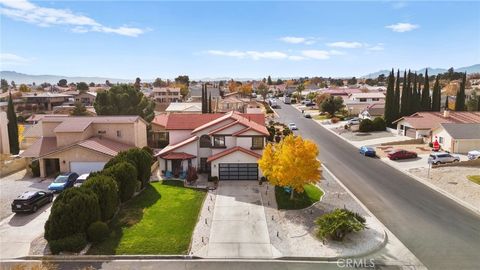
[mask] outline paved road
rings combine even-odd
[[[304,137],[314,140],[319,147],[321,160],[377,217],[381,221],[416,255],[424,265],[430,269],[478,269],[480,262],[480,216],[380,161],[359,155],[357,149],[310,120],[302,117],[301,113],[289,105],[283,105],[281,109],[276,110],[279,115],[279,120],[284,123],[295,122],[299,128],[298,132]]]

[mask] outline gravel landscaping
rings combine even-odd
[[[210,190],[207,194],[198,218],[198,221],[193,232],[190,250],[189,254],[202,256],[206,255],[200,251],[205,247],[208,243],[210,235],[210,230],[213,218],[213,214],[215,205],[217,190]]]
[[[382,246],[385,240],[385,233],[381,224],[367,213],[335,180],[328,176],[323,179],[318,185],[325,193],[321,200],[312,206],[301,210],[278,210],[276,205],[273,187],[269,185],[261,187],[262,193],[263,204],[264,203],[271,243],[283,256],[302,257],[325,257],[352,256],[370,252]],[[348,235],[343,242],[336,242],[330,240],[323,242],[315,237],[315,226],[314,222],[319,216],[336,208],[344,208],[344,207],[362,215],[367,219],[367,229],[361,232]]]
[[[420,168],[410,169],[409,172],[433,184],[437,187],[472,205],[478,209],[480,209],[480,185],[473,182],[467,179],[467,176],[478,174],[480,168],[476,167],[465,167],[454,166],[450,167],[446,167],[434,168],[430,170],[430,177],[428,177],[428,168]]]

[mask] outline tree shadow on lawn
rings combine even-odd
[[[159,200],[161,199],[161,195],[150,183],[142,192],[121,206],[119,213],[110,221],[109,226],[111,230],[109,237],[105,241],[93,245],[87,253],[93,255],[116,254],[117,247],[118,247],[123,236],[123,229],[133,226],[142,220],[146,208],[148,208],[153,205]]]

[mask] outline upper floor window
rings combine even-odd
[[[121,131],[119,130],[116,131],[117,137],[122,137]]]
[[[252,149],[263,149],[264,147],[264,138],[262,137],[252,137]]]
[[[211,141],[210,136],[205,134],[200,137],[200,148],[207,148],[211,147]]]
[[[212,146],[217,147],[223,147],[227,146],[225,144],[225,136],[214,136],[214,145]]]
[[[372,98],[372,101],[379,101],[379,98]]]
[[[365,98],[360,98],[359,101],[361,102],[365,102],[368,100]]]

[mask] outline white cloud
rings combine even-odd
[[[407,5],[407,2],[403,1],[398,1],[400,2],[394,2],[392,5],[393,8],[396,9],[401,9],[407,7],[408,3]]]
[[[257,51],[238,51],[236,50],[232,51],[210,50],[206,52],[212,55],[223,56],[241,58],[249,58],[254,60],[267,59],[285,59],[289,56],[285,53],[277,51],[263,51],[265,52]]]
[[[419,28],[419,26],[414,24],[406,23],[399,23],[395,24],[386,26],[385,27],[390,29],[395,32],[406,32],[411,31],[415,29]]]
[[[305,50],[301,52],[303,56],[314,59],[325,60],[323,59],[328,59],[330,58],[330,54],[328,51],[322,50]]]
[[[0,62],[5,65],[22,65],[31,62],[31,59],[28,59],[14,54],[8,53],[0,53]]]
[[[0,0],[0,3],[4,6],[0,7],[0,14],[1,14],[13,19],[37,25],[38,26],[47,27],[55,25],[66,25],[72,27],[72,31],[79,33],[93,32],[112,33],[132,37],[136,37],[144,33],[146,30],[127,26],[113,27],[105,26],[91,18],[83,15],[73,13],[73,12],[67,9],[60,9],[40,7],[26,0]]]
[[[359,42],[349,42],[341,41],[339,42],[335,42],[326,44],[330,47],[343,48],[353,49],[351,48],[359,48],[363,47],[363,44]]]
[[[372,51],[383,51],[384,49],[384,44],[382,43],[378,43],[375,45],[367,47],[367,50]]]
[[[296,44],[303,44],[310,45],[315,43],[315,41],[313,38],[303,37],[297,37],[288,36],[280,38],[280,40],[287,43]]]
[[[291,55],[293,56],[289,56],[288,59],[294,61],[298,61],[305,60],[305,57],[296,55]]]

